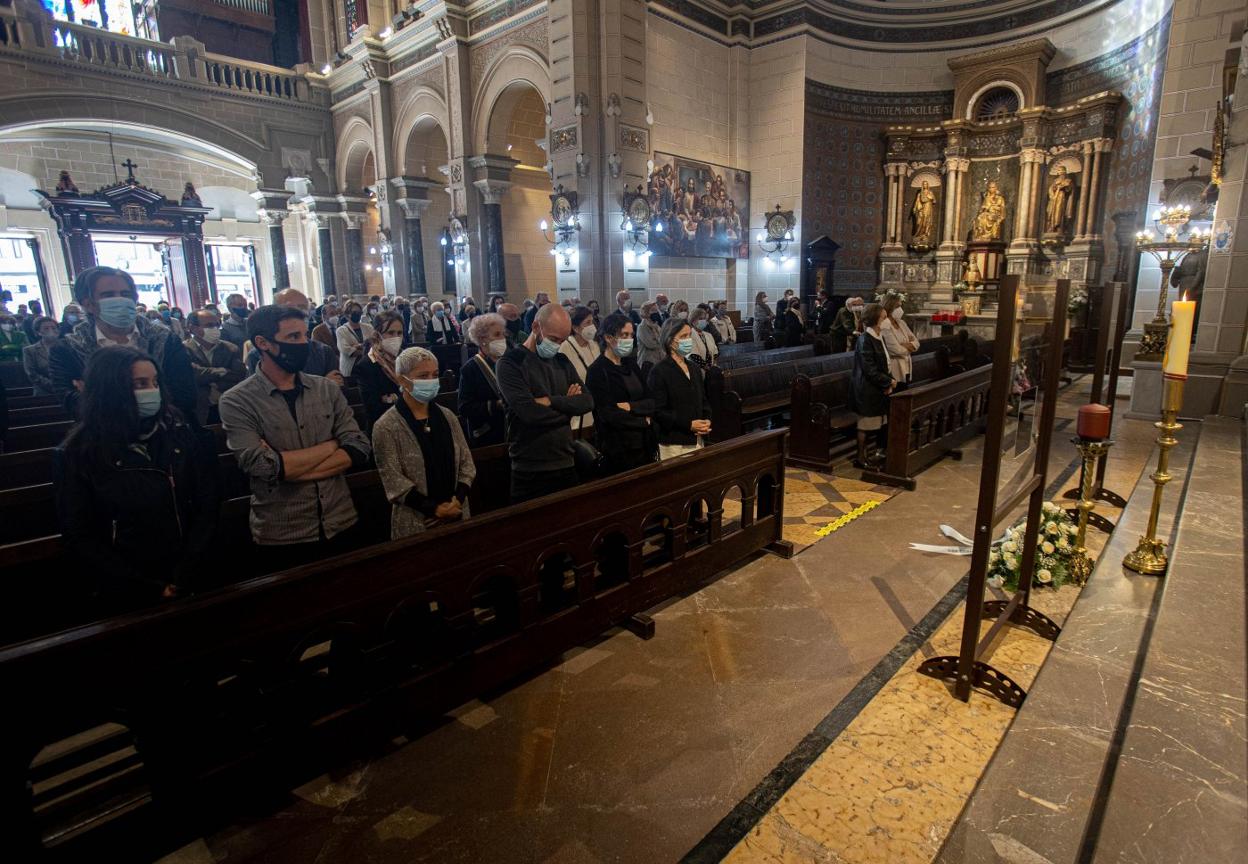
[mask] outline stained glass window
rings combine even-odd
[[[44,5],[55,19],[96,27],[124,35],[154,40],[159,40],[157,22],[158,0],[43,0]]]

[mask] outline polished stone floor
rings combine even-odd
[[[696,847],[852,690],[955,585],[966,570],[965,559],[910,551],[908,541],[942,543],[936,527],[944,521],[968,533],[975,504],[979,465],[974,444],[962,462],[944,461],[920,475],[917,492],[900,494],[788,561],[766,555],[748,561],[697,593],[669,604],[655,614],[657,633],[649,642],[623,631],[567,654],[560,665],[489,699],[461,706],[439,727],[367,763],[350,765],[296,789],[284,806],[250,814],[166,858],[171,862],[597,862],[676,862]],[[1107,486],[1129,490],[1144,463],[1154,432],[1144,421],[1120,421]],[[1062,490],[1073,485],[1074,449],[1058,434],[1049,472]],[[1079,384],[1068,390],[1058,410],[1068,426],[1081,399]]]

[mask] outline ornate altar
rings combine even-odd
[[[1046,38],[949,60],[955,79],[953,118],[931,126],[888,126],[884,172],[888,182],[884,241],[879,253],[881,288],[904,291],[930,312],[980,307],[983,327],[991,331],[996,309],[995,288],[1004,274],[1016,274],[1027,290],[1030,314],[1048,314],[1055,281],[1068,277],[1076,289],[1099,281],[1103,246],[1102,232],[1103,186],[1108,174],[1106,155],[1111,151],[1118,126],[1121,94],[1107,90],[1063,106],[1046,103],[1046,71],[1055,49]]]
[[[198,206],[198,198],[191,187],[191,196],[178,203],[139,183],[134,174],[137,165],[128,159],[123,165],[129,171],[126,179],[86,195],[80,192],[65,170],[53,194],[38,190],[42,205],[56,222],[70,278],[97,264],[92,236],[100,234],[156,236],[162,239],[166,247],[168,289],[173,302],[185,309],[201,308],[210,299],[209,278],[203,244],[203,222],[212,209]]]

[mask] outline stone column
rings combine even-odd
[[[337,287],[339,282],[335,269],[334,242],[332,226],[342,208],[336,198],[328,196],[319,196],[307,195],[300,200],[305,209],[308,228],[315,230],[317,241],[317,260],[322,300],[325,296],[338,293]]]
[[[956,228],[954,216],[954,209],[956,205],[958,182],[958,174],[954,164],[955,160],[947,160],[943,167],[946,177],[944,202],[944,217],[942,221],[942,243],[954,243]]]
[[[284,191],[263,189],[252,193],[252,197],[258,202],[258,214],[263,222],[268,226],[271,256],[274,278],[274,294],[291,286],[284,237],[283,223],[288,213],[287,206],[292,194]]]
[[[1085,235],[1089,240],[1100,239],[1101,235],[1098,229],[1098,210],[1100,205],[1101,172],[1104,159],[1103,154],[1111,150],[1113,142],[1107,139],[1099,139],[1093,142],[1094,151],[1092,160],[1091,177],[1089,185],[1088,203],[1085,215]]]
[[[1081,145],[1081,166],[1079,190],[1079,199],[1076,219],[1075,240],[1083,240],[1088,232],[1087,228],[1092,167],[1092,159],[1093,145],[1091,141],[1083,141]]]
[[[413,294],[428,294],[428,283],[423,248],[422,217],[430,202],[428,195],[430,190],[443,188],[441,184],[425,178],[398,177],[390,181],[395,188],[395,202],[404,212],[404,224],[401,238],[394,238],[401,242],[409,292]]]
[[[471,158],[468,163],[476,175],[473,184],[482,197],[481,218],[477,231],[486,274],[484,293],[475,299],[482,304],[490,293],[506,293],[506,283],[501,206],[501,198],[511,186],[510,174],[517,161],[504,157],[484,155]]]
[[[450,117],[450,128],[446,130],[449,148],[449,162],[441,169],[447,178],[446,191],[451,199],[451,214],[459,218],[470,231],[481,224],[481,207],[479,195],[470,188],[472,177],[467,161],[474,149],[475,122],[487,122],[488,118],[473,118],[473,95],[466,20],[455,16],[446,16],[439,21],[446,22],[450,35],[436,46],[443,56],[443,71]],[[456,289],[459,297],[470,293],[480,302],[485,302],[484,267],[480,243],[468,242],[466,268],[456,272]],[[452,286],[448,283],[443,289],[450,294]]]
[[[904,206],[904,180],[907,167],[906,163],[898,162],[894,162],[885,164],[885,173],[888,184],[888,200],[886,226],[886,245],[902,247],[901,212]]]
[[[366,197],[339,195],[337,200],[342,209],[345,232],[345,265],[347,281],[346,288],[352,295],[367,295],[367,287],[364,276],[364,253],[363,228],[369,201]]]

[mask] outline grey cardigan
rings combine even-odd
[[[646,319],[635,327],[637,348],[636,357],[639,366],[647,363],[656,364],[662,361],[666,355],[660,344],[660,328],[651,321]]]
[[[422,450],[415,436],[398,410],[392,406],[375,423],[372,434],[373,448],[379,474],[387,497],[392,503],[391,538],[396,539],[423,532],[428,528],[424,514],[402,503],[413,487],[422,495],[428,494]],[[442,411],[451,428],[457,467],[457,484],[472,485],[476,472],[471,452],[456,415],[436,403],[430,409]],[[470,516],[468,502],[463,503],[463,519]]]

